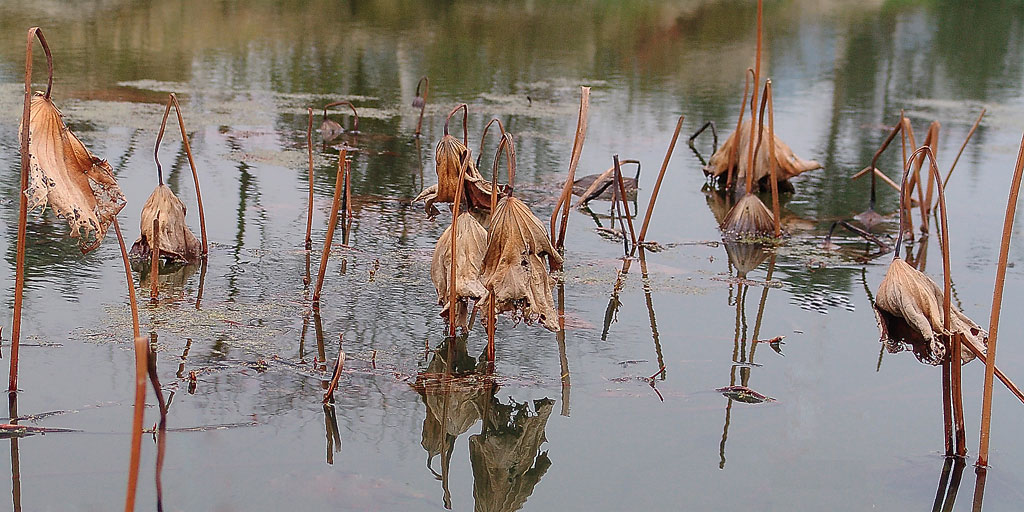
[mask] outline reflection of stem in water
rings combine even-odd
[[[866,267],[862,267],[861,280],[868,299],[869,306],[874,307],[874,298],[866,280]],[[876,366],[876,373],[879,372],[885,350],[885,343],[880,343],[881,346]]]
[[[19,440],[17,435],[10,438],[11,448],[11,465],[12,469],[11,473],[13,508],[14,512],[22,512],[21,502],[20,469],[20,463]],[[11,423],[18,424],[17,396],[14,392],[9,395],[9,415]]]
[[[750,365],[754,365],[754,357],[759,338],[760,329],[768,292],[770,288],[769,284],[772,278],[776,259],[776,255],[773,251],[769,264],[761,297],[752,338],[748,362]],[[744,387],[748,385],[750,369],[748,366],[745,378],[741,383]]]
[[[973,500],[973,512],[981,512],[987,475],[987,468],[978,466],[980,467],[976,467],[976,482]]]
[[[560,414],[565,417],[569,417],[569,403],[571,383],[566,351],[565,328],[565,293],[564,282],[559,282],[558,287],[558,304],[559,330],[556,334],[556,339],[559,351],[562,390],[561,395],[562,408]]]
[[[207,271],[207,258],[203,258],[201,262],[199,282],[196,301],[196,310],[200,309],[201,302],[203,294],[205,279]]]
[[[734,338],[734,348],[732,358],[734,363],[741,362],[745,355],[745,348],[741,349],[741,339],[746,336],[746,322],[744,310],[747,286],[739,283],[736,298],[736,308]],[[733,402],[733,398],[727,398],[726,411],[722,437],[720,443],[720,469],[724,469],[726,459],[725,454],[725,450],[730,422],[731,416],[731,409]],[[736,384],[736,373],[737,364],[732,364],[730,370],[730,387]]]
[[[944,463],[942,472],[940,476],[940,481],[933,506],[933,512],[950,512],[954,509],[955,502],[962,479],[962,475],[966,464],[964,458],[960,457],[946,457]],[[952,472],[950,475],[950,466],[952,466]]]
[[[450,444],[447,450],[442,450],[441,455],[442,475],[443,502],[446,509],[451,510],[452,508],[451,497],[448,482],[449,470],[451,455],[454,449],[454,445],[457,438],[448,434],[447,425],[452,388],[452,376],[454,360],[454,349],[456,342],[455,336],[450,336],[447,345],[447,355],[442,379],[444,383],[444,397],[442,411],[441,433],[445,440],[445,444],[448,445],[448,439],[451,438]]]
[[[621,270],[618,274],[613,289],[608,306],[606,309],[602,334],[601,341],[607,341],[607,337],[610,329],[610,325],[614,322],[617,317],[617,312],[621,303],[619,299],[619,293],[624,283],[624,277],[628,272],[631,262],[629,258],[623,259],[623,266]]]
[[[178,369],[176,373],[176,378],[183,378],[185,365],[191,346],[193,342],[192,338],[187,338],[185,347],[181,356],[180,357],[180,361]]]
[[[647,268],[644,248],[640,245],[639,252],[639,257],[641,266],[643,287],[650,321],[652,336],[654,343],[659,368],[661,369],[656,375],[660,375],[660,379],[664,381],[666,377],[665,363],[656,322],[655,313],[652,300],[652,293]]]
[[[319,371],[326,371],[326,360],[324,340],[322,321],[318,310],[314,310],[313,314],[314,320],[314,325],[317,343],[317,353],[316,366]],[[327,382],[322,380],[322,386],[326,386]]]
[[[167,415],[169,404],[165,401],[159,380],[156,366],[157,362],[155,348],[157,340],[157,332],[151,332],[150,344],[148,348],[147,367],[148,375],[158,402],[159,420],[156,436],[157,451],[155,471],[155,486],[158,512],[163,512],[162,495],[162,470],[166,451]]]
[[[327,464],[333,465],[334,461],[334,453],[341,451],[342,443],[337,422],[335,407],[330,404],[324,404],[323,407],[325,415],[325,423],[327,444],[326,455]]]

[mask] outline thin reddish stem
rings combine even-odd
[[[148,346],[148,340],[144,337],[138,336],[134,338],[135,362],[135,388],[131,437],[130,461],[126,494],[125,511],[130,512],[134,511],[140,460],[141,442],[145,404],[145,389],[148,372],[147,362]]]
[[[457,272],[457,228],[467,168],[471,159],[470,151],[467,147],[461,156],[458,186],[455,195],[452,212],[453,218],[451,227],[450,240],[451,260],[449,282],[449,300],[448,305],[449,327],[448,336],[454,339],[456,332],[457,314],[457,288],[456,284]]]
[[[339,155],[338,167],[332,206],[319,268],[317,282],[313,297],[313,305],[315,309],[319,309],[319,305],[323,283],[338,215],[340,206],[344,175],[344,170],[348,163],[346,162],[347,150],[342,149]]]
[[[590,87],[581,86],[581,97],[578,118],[570,160],[567,178],[550,220],[550,233],[552,244],[558,251],[564,251],[564,241],[568,220],[572,187],[580,157],[586,137],[589,113],[589,105]],[[556,220],[561,213],[561,222],[556,238]],[[551,263],[552,270],[556,270],[557,264]]]
[[[422,104],[420,107],[420,111],[415,134],[418,137],[421,133],[421,129],[425,108],[429,94],[429,80],[427,76],[423,76],[417,84],[416,96],[420,98],[420,84],[423,84],[424,88],[424,93],[422,96]]]
[[[443,135],[449,135],[449,125],[451,117],[459,110],[463,110],[463,123],[464,137],[463,144],[468,147],[468,104],[462,103],[452,109],[446,117],[444,126]]]
[[[685,116],[680,114],[678,120],[664,159],[649,202],[637,242],[638,244],[642,245],[645,239],[650,220],[652,216],[656,200],[658,196],[662,182],[679,135]],[[636,186],[639,188],[639,181]]]
[[[358,127],[359,119],[358,113],[355,107],[351,102],[347,101],[339,101],[335,102],[332,102],[325,105],[323,111],[323,116],[326,121],[327,117],[327,109],[331,107],[338,106],[347,105],[353,113],[353,128],[349,131],[358,133],[359,129]]]
[[[619,197],[623,207],[626,219],[628,224],[630,237],[633,250],[637,244],[637,239],[634,231],[631,214],[629,210],[625,187],[624,186],[619,159],[617,153],[613,158],[616,179],[619,192]]]
[[[979,454],[977,463],[980,468],[988,465],[992,403],[993,376],[995,372],[996,346],[1003,293],[1011,234],[1022,177],[1024,173],[1024,138],[1022,138],[1010,190],[1004,221],[1003,230],[994,287],[989,329],[989,339],[987,351],[984,385]]]
[[[310,250],[312,246],[311,232],[311,228],[313,216],[313,178],[314,174],[313,151],[312,137],[313,121],[313,109],[308,106],[307,111],[308,117],[307,132],[308,176],[307,225],[305,243],[305,250]]]

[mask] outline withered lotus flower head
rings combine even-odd
[[[738,130],[733,132],[712,156],[703,170],[706,174],[717,178],[725,176],[732,168],[736,167],[736,177],[745,181],[748,163],[746,158],[735,158],[740,151],[745,151],[749,144],[753,125],[751,119],[743,122]],[[777,181],[783,182],[804,172],[821,168],[821,164],[813,160],[805,160],[796,156],[788,145],[777,136],[769,143],[774,143],[774,162]],[[773,164],[772,151],[759,148],[753,164],[753,181],[766,189],[768,184],[765,178],[769,176]]]
[[[449,203],[454,201],[455,196],[459,181],[460,162],[463,155],[467,150],[466,145],[462,142],[446,132],[437,145],[435,153],[435,169],[438,179],[435,202]]]
[[[420,109],[424,107],[425,105],[425,101],[423,97],[418,95],[413,99],[412,103],[412,107],[415,108]]]
[[[56,214],[68,222],[72,238],[79,238],[79,246],[84,254],[99,246],[110,224],[126,203],[124,195],[118,186],[111,167],[106,161],[94,156],[64,123],[60,112],[49,97],[37,92],[32,98],[30,106],[29,141],[30,171],[26,194],[29,209],[44,208],[48,203]],[[19,141],[22,131],[19,126]]]
[[[485,286],[491,291],[481,304],[485,307],[494,299],[497,313],[508,311],[520,312],[527,323],[538,321],[546,328],[552,331],[558,331],[557,317],[551,294],[554,283],[548,272],[549,265],[545,258],[560,265],[563,259],[552,245],[543,225],[526,204],[517,198],[509,196],[499,200],[492,214],[487,250],[484,259],[482,275]]]
[[[767,236],[774,233],[774,218],[771,212],[755,194],[748,193],[741,198],[732,208],[725,217],[722,224],[722,231],[728,235],[741,236]]]
[[[947,360],[950,337],[958,334],[966,338],[965,343],[971,343],[978,347],[987,347],[988,333],[951,303],[951,322],[949,331],[943,328],[943,293],[938,284],[897,256],[892,262],[877,292],[874,307],[881,334],[880,339],[892,353],[899,351],[905,346],[910,346],[921,361],[936,365]],[[965,363],[974,359],[974,355],[965,344],[961,344],[961,360]]]
[[[334,106],[347,105],[351,110],[353,114],[353,128],[348,132],[353,133],[358,133],[358,123],[359,117],[355,107],[350,101],[338,101],[325,104],[323,111],[323,121],[320,128],[322,137],[325,143],[333,141],[346,132],[341,124],[327,117],[327,109]]]
[[[153,192],[147,200],[142,209],[140,228],[141,234],[132,247],[130,253],[131,257],[145,259],[151,256],[150,242],[153,238],[153,222],[159,213],[159,242],[160,254],[164,259],[181,262],[194,262],[201,256],[202,250],[200,243],[185,222],[186,210],[184,203],[165,185],[161,183]]]
[[[480,280],[480,274],[487,245],[487,232],[470,212],[463,212],[456,221],[456,289],[457,299],[455,307],[456,323],[461,327],[468,327],[469,302],[481,299],[486,294],[486,290]],[[451,245],[452,228],[450,224],[439,239],[434,251],[431,267],[431,278],[438,294],[438,303],[444,306],[441,312],[441,317],[448,318],[450,306],[449,299],[451,268]]]

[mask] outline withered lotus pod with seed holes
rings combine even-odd
[[[538,321],[546,328],[552,331],[558,331],[557,315],[553,303],[551,292],[554,283],[548,272],[549,265],[545,258],[556,263],[556,268],[562,264],[562,258],[551,244],[544,227],[527,205],[516,197],[502,197],[492,213],[487,250],[484,259],[482,275],[485,287],[492,292],[480,304],[485,311],[491,300],[495,300],[496,312],[514,311],[519,312],[527,323]]]
[[[77,137],[63,122],[61,113],[49,98],[38,92],[31,99],[31,114],[29,128],[29,148],[30,166],[28,187],[25,192],[29,209],[43,209],[48,203],[57,215],[68,222],[72,238],[79,238],[79,246],[84,254],[98,247],[113,219],[126,203],[109,164],[91,153]],[[22,131],[19,126],[19,141]]]
[[[728,213],[723,220],[722,229],[727,235],[760,236],[767,236],[774,233],[774,219],[772,213],[755,194],[745,194]]]
[[[943,329],[943,293],[937,284],[924,274],[911,266],[898,256],[892,262],[877,292],[874,307],[880,331],[880,341],[885,343],[890,352],[898,352],[906,346],[911,347],[918,359],[929,364],[937,365],[947,359],[949,339],[952,334],[960,334],[976,347],[987,347],[988,333],[959,310],[955,305],[951,305],[951,323],[949,332]],[[965,343],[961,345],[961,359],[963,363],[973,360],[975,356]]]
[[[708,165],[703,168],[705,174],[716,177],[724,177],[732,167],[737,166],[735,177],[741,182],[745,180],[748,164],[747,159],[742,157],[731,161],[737,150],[737,143],[742,151],[746,152],[751,134],[752,120],[742,122],[738,131],[733,132],[709,160]],[[777,136],[770,142],[775,144],[774,161],[777,182],[784,182],[804,172],[821,168],[821,164],[813,160],[805,160],[796,156],[788,145]],[[772,163],[772,152],[766,148],[760,148],[753,166],[753,181],[767,191],[769,185],[768,180]]]
[[[456,324],[461,327],[468,327],[468,316],[470,300],[475,301],[486,295],[486,291],[479,278],[487,245],[487,232],[470,212],[464,212],[457,218],[456,263],[456,293],[458,298],[455,306]],[[452,229],[450,224],[439,239],[434,251],[431,267],[431,278],[438,294],[438,303],[444,306],[441,312],[442,317],[447,318],[450,310],[449,297],[451,268],[451,235]]]
[[[155,189],[142,208],[140,228],[141,234],[131,248],[130,255],[133,259],[149,259],[151,249],[149,241],[153,239],[153,219],[160,213],[159,234],[160,255],[165,259],[179,262],[196,262],[202,254],[201,245],[186,223],[186,209],[182,201],[165,185],[161,184]]]

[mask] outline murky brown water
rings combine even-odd
[[[905,354],[882,354],[869,297],[881,281],[887,258],[863,262],[865,243],[844,234],[838,254],[819,249],[828,227],[867,208],[867,182],[847,179],[866,164],[903,107],[921,134],[933,118],[942,122],[937,159],[945,171],[982,105],[990,110],[958,166],[948,190],[955,298],[970,316],[986,325],[1006,191],[1024,120],[1024,11],[1013,3],[767,1],[765,71],[775,84],[776,130],[801,157],[818,159],[825,168],[799,177],[783,205],[793,237],[773,254],[728,254],[718,231],[714,197],[704,195],[700,160],[679,144],[647,236],[669,248],[633,264],[615,293],[622,245],[596,233],[609,203],[598,203],[595,217],[573,210],[567,238],[564,336],[504,320],[499,324],[495,376],[477,370],[487,337],[479,325],[467,338],[446,342],[429,275],[431,251],[450,216],[431,221],[410,199],[434,181],[433,150],[449,108],[468,102],[471,148],[488,118],[497,115],[516,136],[519,160],[517,194],[546,219],[569,162],[580,83],[593,86],[589,130],[579,173],[601,172],[614,154],[642,160],[639,205],[646,204],[678,114],[686,114],[685,135],[713,119],[725,136],[735,119],[754,45],[754,2],[693,0],[672,2],[345,2],[123,2],[0,4],[1,273],[13,277],[17,226],[18,145],[25,29],[42,25],[56,58],[54,97],[68,122],[96,154],[111,161],[129,201],[119,218],[130,242],[137,234],[140,208],[157,181],[151,154],[167,92],[179,94],[201,177],[211,246],[209,265],[162,275],[161,302],[142,307],[143,330],[156,335],[160,378],[172,398],[163,485],[166,510],[435,510],[917,510],[932,507],[943,470],[939,371]],[[128,460],[134,359],[119,250],[113,237],[84,258],[56,219],[31,217],[18,410],[28,425],[79,429],[0,444],[18,448],[11,503],[27,510],[108,510],[122,506]],[[306,108],[341,99],[359,106],[361,135],[351,137],[355,217],[349,245],[331,255],[320,316],[312,315],[305,286]],[[992,464],[985,497],[985,510],[1017,510],[1024,503],[1020,404],[1001,388],[995,394]],[[1012,335],[1024,326],[1016,312],[1024,302],[1023,252],[1013,247],[1001,327],[1000,366],[1021,381],[1024,351]],[[190,208],[189,223],[199,232],[190,170],[176,132],[169,133],[162,152],[166,181]],[[337,149],[316,147],[314,245],[322,242],[335,178]],[[983,366],[975,362],[964,368],[969,447],[976,452]],[[319,405],[341,334],[348,357],[333,417]],[[145,437],[138,509],[155,508],[155,445]],[[419,112],[410,105],[420,75],[431,77],[423,140],[413,138]],[[752,405],[714,391],[728,385],[745,385],[776,400]],[[974,473],[967,470],[956,508],[969,510]],[[879,211],[893,213],[897,194],[879,189]],[[895,151],[882,161],[889,176],[897,175]],[[13,278],[2,284],[9,312],[13,299]],[[785,335],[782,346],[752,342]],[[940,260],[934,249],[930,270],[939,278]],[[757,263],[741,282],[736,270]],[[149,276],[133,275],[141,291]]]

